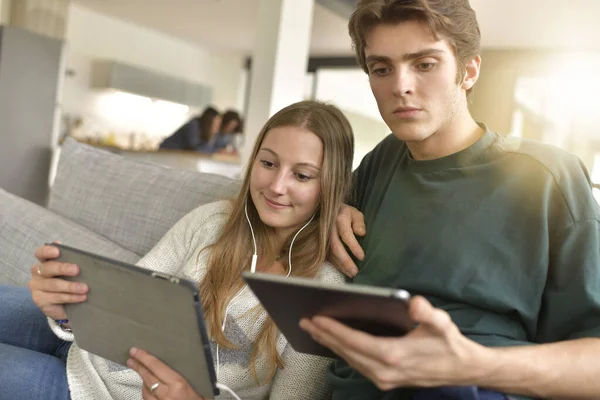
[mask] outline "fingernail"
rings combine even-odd
[[[132,359],[128,359],[126,363],[128,367],[132,368],[134,365],[134,361]]]
[[[138,349],[134,347],[133,346],[130,350],[130,355],[134,356],[137,353]]]

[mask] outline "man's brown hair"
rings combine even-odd
[[[457,75],[457,83],[461,83],[464,77],[466,62],[480,53],[480,31],[475,12],[471,7],[468,0],[360,0],[349,22],[349,32],[359,65],[368,74],[365,56],[365,49],[367,36],[374,27],[381,24],[395,24],[408,21],[422,21],[427,24],[436,40],[440,40],[442,37],[448,40],[455,53],[458,68]],[[467,95],[471,92],[472,88],[467,91]]]

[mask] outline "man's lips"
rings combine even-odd
[[[402,118],[413,117],[415,116],[422,111],[421,109],[414,107],[399,107],[394,110],[392,113],[398,117]]]

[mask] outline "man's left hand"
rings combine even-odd
[[[127,365],[138,373],[143,381],[142,395],[144,400],[158,400],[162,399],[183,400],[207,400],[198,395],[185,379],[178,373],[155,357],[141,349],[132,348],[130,351],[131,358],[127,361]]]
[[[369,379],[381,390],[385,391],[400,387],[415,386],[422,387],[472,385],[477,385],[478,378],[486,373],[484,366],[489,365],[490,350],[463,336],[446,311],[434,308],[424,297],[416,296],[409,303],[409,316],[419,325],[405,336],[395,338],[374,336],[348,327],[330,318],[319,316],[301,321],[300,326],[310,334],[316,341],[329,348],[342,358],[352,367]]]

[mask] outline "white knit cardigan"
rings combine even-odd
[[[243,399],[325,399],[330,393],[325,381],[326,369],[331,359],[301,354],[294,351],[281,334],[278,340],[277,347],[284,362],[284,369],[278,369],[274,378],[270,383],[258,386],[250,373],[249,364],[252,345],[267,315],[264,309],[257,321],[255,312],[249,312],[259,303],[250,290],[245,290],[232,302],[228,315],[225,334],[230,341],[238,346],[237,350],[219,348],[219,370],[218,381],[232,389]],[[136,264],[145,268],[177,276],[199,283],[205,273],[210,251],[199,251],[215,242],[221,233],[231,211],[230,202],[221,201],[199,207],[188,214],[175,224],[150,252]],[[53,320],[49,319],[50,326],[55,334],[62,339],[74,342],[69,351],[67,362],[67,373],[70,392],[72,400],[89,399],[141,399],[142,382],[137,372],[89,353],[79,348],[73,335],[62,330]],[[324,264],[317,279],[331,283],[343,283],[344,277],[331,264]],[[262,357],[257,360],[256,368],[259,379],[264,382],[268,374],[266,359]],[[222,392],[218,399],[229,399],[228,394]],[[216,346],[211,340],[211,345],[214,361]]]

